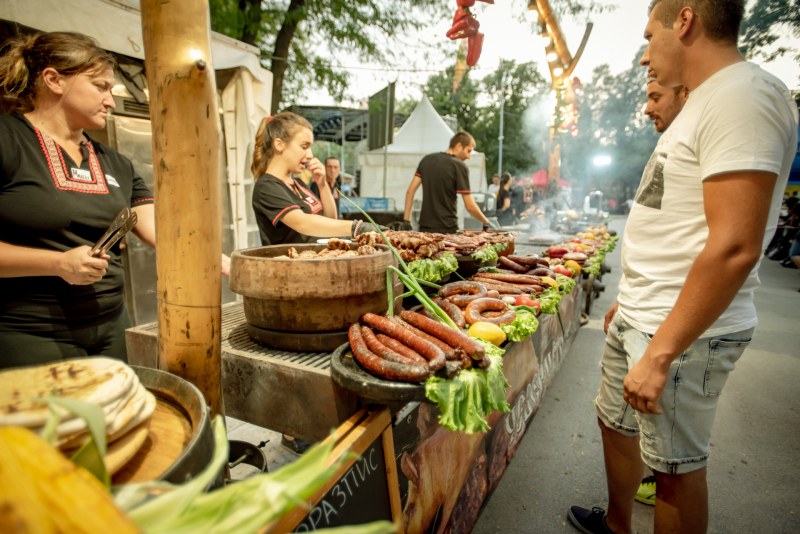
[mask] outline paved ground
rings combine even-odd
[[[800,532],[800,345],[800,274],[765,258],[761,270],[762,286],[755,297],[760,320],[753,340],[731,376],[720,401],[709,460],[710,533],[781,533]],[[607,289],[595,303],[589,324],[583,327],[545,397],[499,487],[486,504],[473,533],[549,533],[576,532],[566,520],[566,511],[571,503],[589,507],[607,504],[601,445],[592,403],[599,380],[599,360],[603,341],[602,316],[616,294],[619,277],[619,248],[607,258],[614,271],[604,277]],[[636,503],[634,525],[640,534],[652,533],[652,508]],[[611,227],[621,231],[623,220],[614,220]]]

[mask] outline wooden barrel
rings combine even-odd
[[[144,443],[135,454],[111,479],[114,484],[160,480],[175,483],[183,483],[192,478],[209,464],[214,452],[214,440],[210,422],[210,412],[199,389],[189,382],[168,372],[144,367],[132,366],[144,387],[154,394],[157,400],[156,408],[148,424],[148,434]]]
[[[247,323],[269,331],[313,333],[324,332],[343,332],[366,312],[383,313],[387,310],[386,269],[395,262],[387,247],[381,245],[378,253],[369,255],[312,259],[277,258],[285,255],[291,246],[299,252],[306,250],[321,251],[326,245],[316,244],[286,244],[235,251],[231,257],[230,290],[243,296],[243,306]]]

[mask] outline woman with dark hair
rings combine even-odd
[[[132,208],[139,220],[132,231],[151,247],[155,242],[153,196],[129,160],[110,148],[89,139],[83,131],[104,128],[109,111],[114,108],[113,94],[115,60],[109,53],[99,48],[92,39],[79,33],[54,32],[9,39],[0,55],[0,96],[13,113],[0,116],[0,368],[43,363],[64,359],[102,354],[126,360],[124,329],[131,325],[123,302],[123,266],[117,246],[102,255],[91,255],[92,245],[102,236],[122,208]]]
[[[515,216],[511,203],[511,176],[507,173],[503,173],[500,180],[500,188],[497,194],[497,207],[496,211],[498,222],[500,226],[508,226],[513,224]]]
[[[313,137],[312,126],[305,118],[290,112],[284,112],[263,119],[257,133],[251,170],[256,181],[252,201],[263,245],[310,242],[315,238],[328,237],[356,236],[361,233],[375,230],[374,226],[359,220],[336,220],[336,207],[331,188],[326,179],[325,166],[312,154]],[[302,180],[294,177],[305,169],[309,170],[319,191],[319,197],[313,194]]]

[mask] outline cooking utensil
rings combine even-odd
[[[91,249],[91,255],[94,257],[99,257],[106,253],[109,249],[121,239],[136,225],[137,219],[137,214],[128,207],[124,207],[117,215],[112,223],[107,230]]]

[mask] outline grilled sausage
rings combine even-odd
[[[396,363],[409,364],[417,363],[393,350],[377,339],[376,335],[370,327],[361,325],[361,330],[362,336],[368,349],[374,354],[382,358]]]
[[[428,366],[431,370],[435,371],[445,366],[445,354],[438,346],[420,337],[415,335],[408,330],[393,322],[386,317],[377,315],[372,313],[367,313],[362,316],[361,321],[367,325],[392,337],[415,350],[426,359],[428,360]]]
[[[513,310],[509,309],[506,303],[501,300],[485,298],[476,300],[470,303],[465,311],[465,317],[468,323],[472,324],[483,321],[493,323],[499,325],[510,324],[516,318],[516,314]],[[492,311],[497,312],[503,312],[495,317],[490,317],[484,313]]]
[[[382,343],[388,348],[401,355],[409,359],[413,363],[427,365],[427,360],[414,350],[395,339],[382,333],[376,333],[375,335],[376,339]]]
[[[427,366],[402,364],[383,359],[371,352],[367,347],[361,332],[361,327],[360,323],[355,323],[348,329],[348,337],[353,355],[357,362],[370,373],[376,376],[390,380],[417,383],[423,382],[430,376],[431,372]]]
[[[441,298],[437,298],[432,300],[442,308],[453,321],[459,329],[463,329],[466,324],[462,310],[458,306],[451,302]]]
[[[539,281],[536,276],[521,274],[491,273],[483,272],[479,276],[482,278],[515,284],[534,284]]]
[[[523,274],[527,272],[531,268],[528,266],[522,265],[504,256],[500,256],[498,259],[498,263],[507,268],[515,272]]]
[[[481,359],[485,356],[485,351],[483,346],[460,330],[456,330],[448,326],[428,318],[418,313],[407,311],[402,311],[400,315],[403,320],[435,337],[439,338],[452,347],[460,349],[474,360]]]
[[[443,341],[430,335],[423,331],[418,329],[404,321],[400,317],[394,316],[391,321],[410,331],[419,337],[432,343],[441,349],[445,355],[446,360],[450,361],[456,359],[457,355],[455,350]]]
[[[440,297],[446,298],[458,306],[465,305],[469,302],[478,298],[485,297],[487,290],[483,285],[476,282],[468,281],[461,281],[449,283],[441,287],[438,293]]]
[[[523,256],[509,255],[508,258],[513,261],[519,264],[529,266],[529,268],[537,265],[537,261],[541,258],[534,254],[535,255]]]

